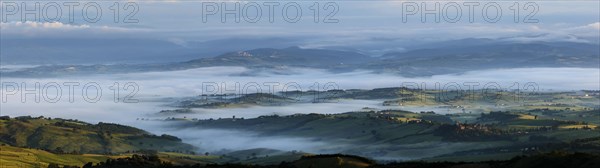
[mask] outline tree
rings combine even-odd
[[[63,154],[64,152],[61,147],[57,147],[54,151],[54,152],[59,154]]]
[[[91,162],[89,162],[85,164],[82,168],[92,168],[93,167],[93,163]]]
[[[54,163],[50,163],[48,166],[48,168],[60,168],[60,166],[58,164]]]

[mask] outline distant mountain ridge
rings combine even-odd
[[[445,47],[413,50],[406,52],[398,52],[385,54],[382,60],[371,62],[367,65],[365,69],[385,70],[387,71],[408,73],[416,76],[466,72],[467,71],[504,68],[558,67],[570,67],[593,68],[599,68],[600,56],[599,45],[583,43],[562,42],[552,43],[541,42],[535,43],[514,43],[500,42],[492,43],[488,41],[482,41],[481,45],[476,45],[471,41],[467,46],[461,47]]]
[[[465,39],[456,41],[450,41],[443,43],[436,43],[428,48],[420,48],[402,52],[391,52],[379,57],[374,57],[351,51],[347,51],[323,49],[308,49],[296,47],[291,47],[279,49],[271,48],[263,48],[230,52],[213,57],[201,58],[183,62],[169,63],[127,65],[128,64],[108,65],[65,65],[45,66],[10,72],[3,72],[3,76],[34,76],[39,77],[69,75],[85,75],[97,73],[121,73],[182,70],[204,67],[219,66],[241,66],[250,68],[279,69],[284,69],[288,67],[299,67],[325,69],[335,72],[346,72],[360,69],[378,72],[388,72],[406,76],[425,76],[456,73],[479,70],[505,68],[559,67],[599,68],[600,58],[599,45],[595,44],[568,42],[518,42],[496,41],[485,39]]]
[[[373,58],[359,53],[346,51],[319,49],[304,49],[296,47],[283,48],[285,49],[264,48],[226,53],[215,57],[198,59],[193,60],[183,63],[186,64],[212,66],[292,66],[307,67],[324,68],[348,64],[357,64],[363,62],[372,60]]]

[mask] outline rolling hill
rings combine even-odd
[[[108,123],[91,124],[74,120],[54,119],[39,117],[34,118],[25,116],[15,118],[3,117],[0,121],[0,142],[11,146],[41,149],[58,153],[74,153],[72,154],[85,153],[103,154],[110,153],[121,153],[144,150],[168,151],[189,152],[194,150],[193,146],[183,143],[179,138],[168,135],[153,135],[143,130],[132,127]]]
[[[246,94],[239,96],[228,98],[225,96],[218,95],[216,96],[201,96],[197,98],[186,100],[176,103],[175,107],[186,108],[220,108],[235,107],[262,106],[276,106],[280,105],[289,104],[298,101],[293,99],[277,95],[265,93],[252,93],[250,94]],[[184,110],[179,112],[185,112]]]
[[[174,128],[199,129],[215,129],[236,130],[254,132],[267,137],[299,137],[306,138],[313,142],[332,144],[324,146],[320,150],[370,157],[376,159],[390,158],[407,160],[418,159],[430,159],[434,160],[439,157],[449,160],[458,159],[475,159],[466,161],[488,160],[492,158],[508,158],[521,154],[524,148],[536,147],[536,151],[551,151],[555,150],[578,151],[596,151],[600,150],[597,140],[588,141],[583,139],[600,137],[600,132],[591,124],[582,122],[563,120],[557,120],[533,117],[533,114],[498,112],[487,114],[462,114],[442,115],[424,112],[418,113],[396,110],[383,110],[367,112],[351,112],[339,114],[299,114],[288,116],[265,116],[249,119],[224,118],[215,120],[181,120],[173,119],[167,120],[174,123]],[[474,121],[468,121],[472,124],[456,122],[462,116],[481,116]],[[590,125],[587,127],[576,128],[567,127],[575,125]],[[458,158],[445,158],[458,155],[465,156]],[[541,142],[536,139],[546,139]],[[470,157],[474,155],[479,157]]]

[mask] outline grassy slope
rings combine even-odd
[[[16,167],[20,168],[27,167],[46,167],[51,163],[62,165],[81,166],[89,162],[96,163],[103,162],[110,158],[114,159],[119,158],[132,157],[132,153],[112,155],[90,154],[57,154],[42,150],[25,148],[15,147],[6,145],[0,146],[0,164],[3,167]],[[198,155],[194,155],[170,152],[160,152],[157,154],[161,161],[170,162],[176,165],[210,164],[228,162],[233,160],[230,158],[224,158],[220,156],[208,155],[210,156]],[[295,160],[294,158],[289,160]]]
[[[8,146],[0,146],[0,162],[3,167],[45,167],[50,163],[56,163],[62,165],[75,165],[80,166],[88,162],[92,162],[97,163],[113,157],[120,157],[118,156],[112,156],[98,155],[88,154],[84,155],[62,154],[56,154],[48,152],[43,150],[23,148]]]
[[[113,124],[105,124],[101,123],[96,125],[70,120],[21,117],[23,118],[17,119],[0,120],[0,142],[8,144],[12,146],[35,148],[53,151],[60,153],[120,153],[129,151],[144,150],[173,151],[182,151],[193,150],[193,146],[183,143],[179,140],[171,137],[155,136],[145,131],[131,127]]]

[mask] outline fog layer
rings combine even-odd
[[[429,77],[409,78],[392,74],[372,73],[368,71],[357,71],[346,73],[331,73],[325,70],[292,68],[284,71],[258,71],[240,67],[210,67],[180,71],[85,76],[37,79],[25,78],[2,78],[2,88],[0,93],[2,98],[1,115],[18,116],[24,115],[68,118],[81,120],[93,123],[100,122],[111,122],[139,127],[158,134],[166,133],[181,137],[185,142],[199,146],[202,150],[209,151],[261,148],[268,148],[284,150],[302,150],[310,152],[318,152],[330,142],[314,141],[307,138],[289,137],[261,137],[254,133],[231,130],[197,129],[173,130],[160,122],[145,122],[167,117],[160,115],[156,115],[159,111],[174,108],[166,106],[179,98],[197,96],[203,94],[228,93],[242,93],[284,91],[287,85],[293,84],[298,87],[287,87],[287,90],[368,89],[386,87],[397,87],[410,83],[419,83],[427,89],[436,89],[435,82],[443,86],[449,83],[461,84],[474,82],[480,84],[474,88],[480,88],[487,83],[495,82],[504,89],[522,88],[524,84],[532,82],[538,85],[538,91],[565,90],[599,89],[599,69],[571,68],[531,68],[490,70],[448,75],[440,75]],[[339,113],[360,110],[364,107],[383,108],[380,101],[362,100],[342,100],[337,103],[297,104],[281,107],[261,107],[217,109],[194,109],[194,114],[179,114],[183,116],[204,119],[221,117],[228,118],[232,116],[250,118],[266,115],[287,115],[299,113]],[[74,83],[78,84],[71,94],[64,83]],[[81,89],[90,83],[101,88]],[[209,83],[221,87],[209,89],[205,88]],[[61,90],[50,86],[61,85]],[[119,96],[115,97],[115,90],[119,90]],[[102,93],[96,100],[96,93]],[[34,101],[39,94],[39,102]],[[244,87],[257,85],[260,87]],[[36,81],[40,87],[35,87]],[[94,101],[86,100],[92,97]],[[125,96],[133,93],[132,97]],[[239,87],[234,86],[239,82]]]

